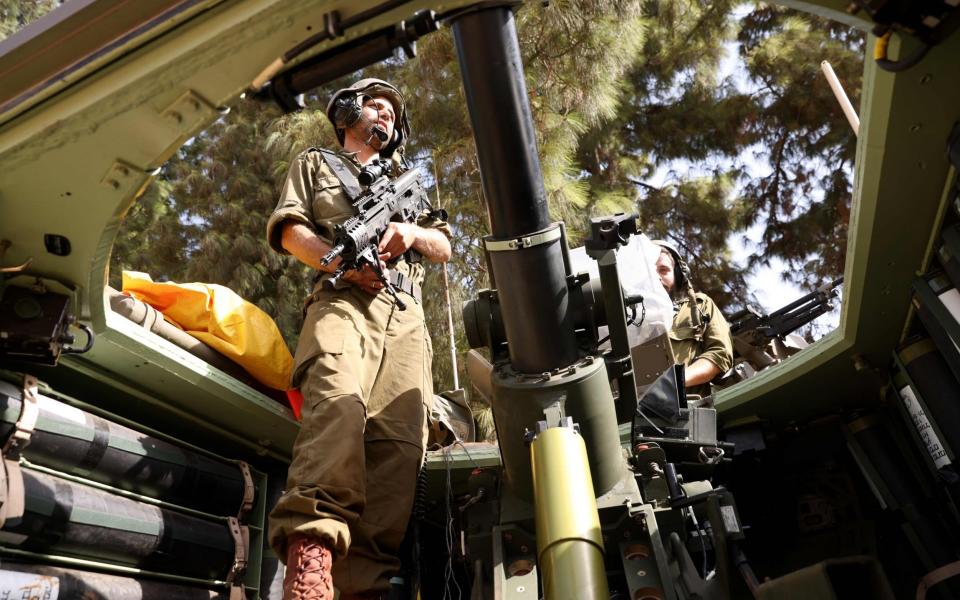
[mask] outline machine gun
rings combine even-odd
[[[841,277],[792,302],[768,315],[751,306],[734,313],[729,319],[735,352],[739,359],[732,375],[734,382],[750,377],[758,371],[779,362],[806,347],[807,342],[798,336],[788,335],[834,308],[833,300],[838,296],[838,287],[844,282]]]
[[[378,245],[390,222],[412,223],[423,210],[431,208],[420,180],[418,169],[411,169],[395,179],[391,179],[386,175],[390,170],[384,161],[378,161],[371,167],[365,168],[357,178],[362,183],[370,183],[353,203],[354,215],[335,228],[334,246],[320,261],[326,267],[339,257],[342,261],[331,279],[334,283],[348,270],[360,270],[367,264],[374,270],[400,310],[405,310],[406,305],[399,297],[396,289],[387,277],[379,260]],[[409,262],[417,262],[420,258],[419,253],[411,249],[406,254]]]

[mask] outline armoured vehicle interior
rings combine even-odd
[[[415,517],[418,547],[395,597],[684,599],[691,598],[960,598],[960,477],[954,463],[960,447],[960,329],[958,296],[960,244],[957,170],[960,166],[960,11],[955,0],[782,0],[782,4],[846,23],[868,32],[868,49],[886,27],[894,30],[885,59],[865,58],[855,176],[839,327],[808,348],[716,394],[710,404],[684,398],[671,367],[655,383],[660,399],[637,392],[634,361],[626,340],[625,299],[618,284],[617,249],[640,230],[628,214],[593,221],[587,252],[600,273],[592,282],[572,272],[562,226],[547,215],[540,169],[512,14],[524,7],[508,2],[397,0],[73,0],[0,43],[0,380],[3,467],[0,491],[0,590],[9,598],[277,598],[282,567],[264,543],[265,516],[282,487],[298,425],[290,410],[264,393],[232,364],[106,285],[111,248],[125,214],[162,165],[184,144],[256,89],[291,110],[296,95],[373,63],[443,26],[452,28],[475,136],[492,230],[486,244],[494,281],[465,310],[471,344],[485,354],[476,379],[491,403],[500,444],[459,443],[428,454]],[[599,348],[598,325],[610,328],[610,348]],[[506,276],[532,264],[532,277]]]

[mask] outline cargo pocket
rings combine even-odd
[[[293,382],[295,387],[299,387],[304,373],[314,360],[322,354],[339,355],[344,353],[348,328],[352,326],[346,315],[342,312],[333,308],[323,300],[312,304],[308,307],[296,350],[294,358],[294,369]]]
[[[318,347],[319,353],[326,353],[338,355],[344,353],[346,327],[347,325],[346,319],[342,318],[335,319],[337,320],[330,319],[322,321],[315,326],[315,334],[318,340]]]

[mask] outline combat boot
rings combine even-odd
[[[288,540],[286,571],[283,584],[283,600],[333,600],[334,596],[332,577],[331,573],[333,558],[330,548],[318,538],[297,533]]]

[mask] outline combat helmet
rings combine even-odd
[[[669,242],[662,240],[653,240],[653,243],[670,253],[674,261],[675,265],[674,271],[675,275],[675,289],[677,292],[692,291],[692,287],[690,269],[688,264],[682,256],[676,246]]]
[[[396,114],[393,138],[380,149],[381,156],[391,157],[395,151],[401,148],[410,135],[410,127],[405,108],[404,97],[398,88],[383,80],[374,78],[364,78],[345,88],[339,90],[333,94],[326,109],[326,115],[334,127],[338,141],[343,147],[346,129],[356,123],[360,118],[363,105],[369,97],[380,96],[387,98],[393,104]]]

